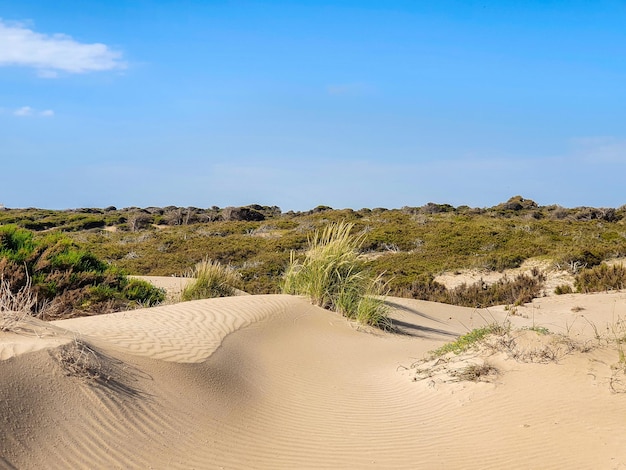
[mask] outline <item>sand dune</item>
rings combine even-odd
[[[345,468],[626,468],[626,438],[623,431],[626,412],[626,394],[612,385],[618,353],[609,343],[599,343],[593,336],[626,315],[626,293],[563,296],[538,299],[512,316],[503,308],[477,310],[398,298],[389,299],[399,332],[387,333],[359,328],[337,315],[310,305],[304,299],[283,295],[248,296],[198,301],[44,324],[35,322],[15,333],[0,332],[0,467],[21,469],[66,468],[244,469]],[[574,352],[547,364],[518,362],[498,353],[489,358],[501,371],[493,382],[448,382],[436,379],[415,381],[411,365],[431,350],[482,324],[507,317],[518,327],[540,325],[594,346],[589,352]]]

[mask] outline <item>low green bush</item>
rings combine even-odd
[[[571,285],[567,284],[561,284],[563,285],[559,285],[555,288],[554,293],[557,295],[561,295],[573,293],[573,289]]]
[[[33,252],[35,248],[35,244],[32,232],[18,227],[15,225],[0,226],[0,256],[17,263],[23,263]]]
[[[127,282],[122,284],[122,294],[123,298],[136,302],[141,305],[152,306],[160,303],[164,301],[166,297],[166,293],[164,289],[156,289],[153,285],[146,281],[134,278],[127,278]]]
[[[583,208],[567,209],[556,206],[538,206],[531,200],[516,196],[502,204],[482,209],[430,203],[422,207],[387,209],[334,210],[325,206],[312,211],[281,214],[276,208],[250,207],[264,215],[265,221],[226,221],[220,219],[221,209],[175,208],[77,209],[69,211],[56,211],[37,209],[0,209],[0,223],[47,231],[36,235],[32,240],[62,231],[73,240],[77,248],[92,254],[98,259],[134,274],[153,275],[179,275],[204,256],[237,268],[242,275],[241,286],[247,293],[278,293],[291,251],[304,252],[309,236],[329,223],[341,221],[354,224],[352,232],[364,236],[359,251],[368,256],[362,267],[373,274],[383,273],[391,294],[403,296],[421,277],[462,269],[487,269],[499,271],[518,266],[530,257],[548,260],[576,274],[605,260],[626,255],[625,207],[616,210]],[[132,232],[132,217],[137,215],[167,225],[159,228],[135,224]],[[27,248],[14,258],[20,265],[27,256]],[[117,232],[102,229],[102,221]],[[437,286],[426,284],[426,288],[437,291]]]

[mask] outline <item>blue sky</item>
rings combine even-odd
[[[392,0],[296,1],[39,1],[26,0],[0,3],[0,205],[54,208],[171,205],[207,207],[258,203],[302,211],[323,204],[338,208],[418,206],[430,202],[487,207],[519,194],[545,205],[618,207],[626,203],[626,3],[622,1],[396,1]]]

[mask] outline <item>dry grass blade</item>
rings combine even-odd
[[[9,282],[4,279],[0,279],[0,330],[5,331],[13,331],[18,328],[25,318],[30,316],[37,303],[37,299],[30,287],[30,282],[14,293],[10,288]]]

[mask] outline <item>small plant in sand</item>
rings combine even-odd
[[[489,335],[495,334],[498,335],[502,335],[508,332],[510,328],[509,324],[492,323],[486,326],[472,330],[466,334],[461,336],[455,342],[448,343],[433,351],[432,355],[436,357],[438,356],[442,356],[449,353],[460,354],[466,351],[483,340]]]
[[[231,266],[225,266],[218,262],[206,258],[197,264],[194,268],[186,273],[185,277],[194,279],[181,291],[181,300],[186,301],[210,298],[231,296],[236,295],[236,287],[240,282],[240,278],[237,272]]]
[[[498,373],[497,368],[487,362],[480,364],[470,364],[463,368],[451,372],[451,375],[460,381],[467,381],[478,382],[485,381],[490,382]]]
[[[547,328],[540,326],[513,328],[506,319],[504,322],[494,322],[483,327],[475,329],[460,337],[456,341],[446,344],[432,352],[423,359],[414,363],[411,367],[416,370],[414,381],[429,379],[436,382],[475,381],[490,381],[498,375],[498,370],[486,360],[494,354],[502,354],[508,359],[528,363],[557,363],[565,356],[574,352],[587,352],[591,350],[587,343],[580,343],[565,335],[551,333]]]
[[[607,325],[607,330],[609,333],[610,340],[615,345],[618,355],[618,362],[616,368],[623,369],[626,373],[626,354],[625,350],[626,340],[626,320],[620,316],[610,325]]]
[[[60,347],[53,352],[53,357],[55,357],[67,375],[91,381],[99,381],[106,382],[108,379],[104,372],[102,362],[98,354],[90,345],[79,339],[75,338],[74,340],[67,344]]]
[[[560,284],[562,285],[558,285],[553,292],[557,295],[561,295],[573,293],[574,291],[571,285],[567,284]]]
[[[282,289],[284,293],[308,296],[314,304],[340,313],[363,324],[371,325],[385,329],[390,328],[391,324],[387,316],[387,307],[380,295],[383,294],[384,287],[379,279],[374,279],[366,272],[362,263],[359,259],[359,250],[363,243],[363,236],[353,236],[351,232],[353,224],[343,222],[328,224],[323,231],[316,231],[308,242],[308,248],[302,261],[298,260],[292,252],[291,260],[283,279]]]
[[[619,315],[616,317],[614,312],[614,318],[612,323],[607,323],[606,328],[606,333],[602,334],[601,331],[595,323],[584,317],[593,330],[595,339],[601,347],[607,346],[612,349],[614,348],[617,355],[617,362],[611,365],[612,373],[609,384],[610,389],[614,393],[626,393],[626,319]]]

